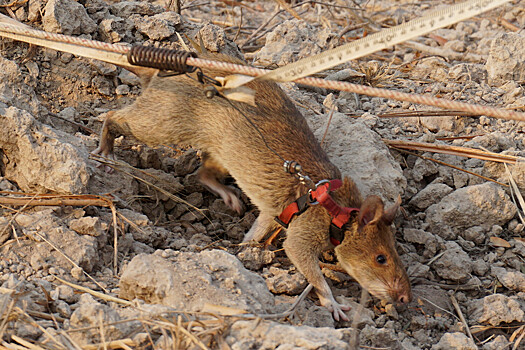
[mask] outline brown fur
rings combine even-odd
[[[227,101],[219,96],[209,100],[204,96],[203,85],[183,75],[172,77],[142,77],[149,83],[135,103],[121,110],[109,113],[103,128],[100,145],[96,153],[111,155],[114,137],[121,134],[135,137],[148,145],[167,144],[189,144],[203,151],[205,156],[199,173],[201,181],[218,194],[233,208],[240,211],[241,205],[233,191],[220,183],[221,178],[229,173],[260,211],[260,215],[244,240],[259,240],[276,225],[273,219],[291,202],[307,191],[297,179],[282,170],[282,160],[267,148],[256,129]],[[366,288],[379,297],[408,302],[411,296],[408,278],[395,250],[393,236],[389,229],[391,220],[383,220],[383,204],[377,196],[363,201],[353,181],[345,177],[342,188],[333,193],[340,205],[355,207],[372,203],[362,208],[366,216],[370,216],[368,225],[363,225],[356,218],[346,233],[346,238],[335,251],[344,268]],[[255,99],[256,107],[243,103],[233,102],[260,130],[269,146],[278,152],[284,159],[297,161],[314,181],[342,178],[340,172],[329,160],[312,133],[303,117],[279,87],[274,82],[256,81],[247,85],[256,92]],[[331,219],[325,209],[314,205],[290,224],[284,246],[290,259],[314,286],[323,304],[333,311],[335,319],[346,318],[342,310],[348,309],[336,303],[319,267],[318,257],[322,250],[331,248],[328,231]],[[388,260],[387,266],[379,266],[375,259],[378,253],[384,254]],[[215,54],[213,58],[238,63],[242,62],[230,57]],[[226,76],[225,72],[204,70],[209,77]]]

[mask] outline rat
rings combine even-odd
[[[283,171],[283,159],[299,163],[303,172],[316,182],[324,180],[338,181],[338,188],[330,193],[337,210],[354,208],[341,228],[342,240],[336,242],[330,238],[335,213],[320,205],[309,205],[286,225],[285,251],[292,262],[315,289],[321,304],[331,311],[335,320],[349,320],[344,312],[350,308],[337,302],[319,267],[319,255],[326,250],[333,249],[340,264],[360,285],[376,297],[393,302],[408,303],[412,297],[409,280],[395,248],[395,241],[391,226],[400,205],[400,199],[386,210],[380,197],[371,195],[363,199],[354,182],[348,177],[342,177],[340,170],[329,160],[299,111],[277,84],[271,81],[255,80],[246,85],[255,92],[254,104],[231,101],[221,97],[207,98],[202,83],[193,75],[166,76],[156,69],[117,63],[140,77],[143,91],[133,104],[118,110],[108,112],[102,128],[99,147],[92,153],[114,158],[114,140],[118,135],[131,136],[151,146],[162,144],[190,145],[202,151],[202,164],[198,171],[198,179],[213,192],[220,196],[228,206],[240,213],[243,206],[235,191],[221,181],[230,174],[261,213],[245,236],[244,242],[259,241],[268,233],[274,231],[279,225],[277,218],[295,201],[311,194],[310,190],[300,178]],[[59,46],[61,50],[93,58],[93,50],[84,51],[82,45],[69,45],[74,47]],[[200,57],[240,64],[245,62],[227,55],[203,53]],[[44,40],[34,41],[29,35],[15,39],[47,47],[59,47]],[[203,73],[210,77],[227,76],[227,71],[204,69]],[[29,27],[0,14],[0,23]],[[100,60],[115,64],[101,53]]]
[[[210,99],[205,96],[203,85],[189,75],[159,76],[157,70],[139,70],[135,71],[143,80],[143,91],[133,104],[118,110],[108,112],[102,128],[99,147],[93,153],[113,158],[113,144],[116,136],[131,136],[150,146],[162,144],[190,145],[202,151],[202,164],[198,171],[198,178],[202,184],[221,197],[228,206],[240,213],[243,205],[234,190],[221,181],[230,174],[260,212],[255,222],[244,238],[244,242],[259,241],[279,225],[274,219],[292,202],[308,192],[308,188],[297,178],[282,170],[283,159],[293,160],[301,165],[303,171],[314,181],[342,179],[342,186],[330,194],[339,206],[359,208],[344,227],[344,239],[336,247],[330,239],[331,216],[323,206],[310,206],[287,225],[284,248],[289,259],[314,287],[321,304],[331,311],[335,320],[349,320],[345,313],[350,307],[337,303],[319,265],[319,256],[324,250],[333,249],[340,264],[361,286],[378,298],[398,303],[408,303],[412,297],[409,279],[395,248],[395,239],[390,227],[398,210],[400,201],[386,209],[380,197],[371,195],[363,199],[354,182],[348,177],[342,177],[340,170],[331,162],[310,129],[305,119],[292,102],[277,84],[271,81],[255,80],[246,85],[255,92],[255,105],[231,101],[219,96]],[[240,64],[245,64],[240,60],[226,55],[206,53],[200,57]],[[227,71],[204,69],[203,73],[210,77],[227,76]]]

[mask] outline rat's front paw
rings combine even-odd
[[[344,321],[349,321],[349,320],[348,316],[343,312],[351,309],[351,307],[347,305],[337,303],[333,297],[330,298],[320,298],[321,302],[321,304],[329,310],[333,314],[333,318],[337,321],[341,320]]]

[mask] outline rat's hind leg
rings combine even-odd
[[[116,129],[115,126],[118,126],[118,124],[111,120],[115,112],[116,111],[107,112],[102,128],[99,140],[99,145],[92,153],[96,155],[100,155],[109,158],[114,159],[114,141],[117,134],[115,133]]]
[[[198,175],[199,181],[213,192],[221,197],[228,206],[240,214],[243,210],[243,206],[240,200],[234,190],[228,186],[225,185],[220,182],[224,177],[228,175],[228,171],[220,164],[206,153],[203,153],[203,162],[198,171]]]
[[[274,219],[274,217],[265,213],[266,212],[261,212],[252,226],[248,232],[244,236],[243,242],[250,242],[248,241],[260,242],[262,238],[266,236],[269,232],[274,230],[278,228],[279,226]]]

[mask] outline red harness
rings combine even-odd
[[[300,197],[295,201],[288,205],[283,211],[275,220],[285,228],[287,228],[293,217],[302,214],[311,205],[320,204],[328,211],[332,218],[330,228],[330,239],[333,245],[338,245],[344,240],[344,227],[348,222],[351,216],[352,212],[358,212],[359,208],[354,208],[342,207],[337,204],[330,195],[330,191],[335,190],[342,186],[342,181],[338,179],[328,181],[324,180],[317,185],[315,190],[311,190],[306,194]]]

